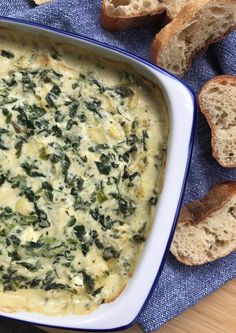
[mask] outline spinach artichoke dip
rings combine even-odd
[[[168,114],[162,93],[158,86],[146,80],[127,65],[102,58],[73,46],[53,42],[46,38],[18,35],[2,29],[0,33],[0,310],[5,312],[32,311],[50,315],[73,314],[84,314],[95,310],[100,304],[112,301],[121,293],[134,271],[153,221],[155,208],[161,188],[165,161],[168,132]]]

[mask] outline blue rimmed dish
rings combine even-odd
[[[111,60],[118,61],[128,64],[137,72],[160,87],[163,93],[168,108],[170,121],[170,132],[163,188],[156,209],[155,219],[138,266],[133,276],[125,289],[116,300],[108,304],[104,304],[92,313],[85,315],[48,316],[36,313],[0,313],[3,316],[44,326],[49,326],[70,329],[100,331],[125,329],[133,324],[148,300],[161,274],[174,232],[178,217],[189,167],[193,144],[196,121],[197,104],[194,95],[188,87],[178,79],[167,72],[132,54],[92,39],[37,24],[29,23],[19,20],[0,17],[0,27],[9,28],[25,34],[48,36],[53,40],[63,43],[72,44]]]

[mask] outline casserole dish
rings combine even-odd
[[[170,130],[168,149],[163,188],[155,212],[155,220],[137,268],[132,278],[120,296],[111,303],[102,305],[93,312],[82,316],[71,315],[61,316],[52,316],[35,313],[18,312],[4,315],[11,318],[27,321],[41,325],[54,326],[73,329],[98,330],[105,330],[120,329],[131,325],[141,310],[155,282],[160,275],[173,233],[179,210],[192,150],[196,108],[195,100],[190,90],[175,78],[162,70],[135,56],[84,37],[80,37],[64,32],[18,21],[11,19],[2,18],[0,27],[16,31],[16,33],[38,37],[49,38],[61,44],[70,44],[115,62],[119,61],[130,66],[138,73],[161,89],[169,112]],[[31,178],[40,175],[37,171],[27,171],[28,167],[25,163],[24,167]],[[10,58],[15,56],[2,49],[3,55]],[[153,254],[155,254],[155,264],[153,264]],[[54,95],[59,93],[54,88]],[[38,212],[42,214],[36,206]]]

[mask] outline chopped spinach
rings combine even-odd
[[[105,150],[109,149],[109,145],[107,144],[97,144],[96,146],[92,146],[87,149],[91,152],[102,152],[100,151]]]
[[[55,126],[52,126],[52,132],[51,132],[53,136],[55,136],[59,138],[62,137],[62,130],[57,125],[53,125]]]
[[[77,117],[76,116],[79,105],[79,102],[77,100],[73,100],[73,103],[72,101],[69,107],[69,114],[71,118]]]
[[[90,293],[93,291],[95,284],[94,280],[85,270],[81,270],[83,271],[81,272],[83,276],[83,283],[87,292]]]
[[[73,228],[76,236],[80,241],[83,241],[84,237],[86,233],[86,231],[84,225],[77,225]]]
[[[3,174],[0,174],[0,185],[1,187],[4,183],[6,178],[5,177]]]
[[[21,155],[21,152],[23,147],[24,141],[24,139],[21,139],[16,143],[14,148],[16,149],[16,156],[18,159]]]
[[[40,210],[35,202],[34,203],[35,212],[38,218],[38,224],[40,227],[41,228],[47,228],[51,225],[50,224],[48,220],[47,214],[41,209]]]
[[[35,170],[38,170],[38,167],[32,164],[31,165],[27,162],[25,162],[21,164],[21,166],[27,174],[28,175],[31,177],[45,177],[45,175]]]
[[[0,149],[3,150],[9,150],[9,149],[4,143],[0,141]]]
[[[39,268],[39,266],[38,265],[34,265],[27,262],[18,262],[16,263],[24,267],[31,272],[36,272]]]
[[[23,92],[32,91],[34,94],[35,92],[36,85],[32,79],[32,77],[31,73],[30,73],[26,71],[21,71],[22,77]]]
[[[64,175],[68,175],[67,174],[71,164],[70,160],[66,154],[65,154],[62,159],[61,162],[61,166],[62,172]]]
[[[103,256],[104,260],[108,260],[113,258],[117,259],[118,257],[119,259],[120,253],[111,246],[104,248],[103,252]]]
[[[92,79],[90,82],[92,83],[90,84],[97,86],[101,95],[102,94],[105,92],[105,89],[100,82],[99,83],[96,79]]]
[[[73,215],[72,218],[71,216],[68,222],[67,226],[70,227],[74,226],[76,223],[76,219]]]
[[[52,48],[50,54],[51,58],[55,59],[56,60],[60,60],[61,59],[61,55],[59,53],[56,49]]]
[[[123,86],[119,86],[121,87],[116,87],[115,90],[116,94],[117,94],[122,98],[126,98],[131,97],[135,94],[134,93],[130,88]]]
[[[77,195],[74,202],[74,209],[76,210],[80,210],[85,211],[90,208],[90,204],[89,202],[84,200],[78,195]]]
[[[47,182],[43,182],[42,184],[42,188],[44,191],[46,199],[51,202],[53,201],[53,187]]]
[[[148,150],[147,145],[147,140],[149,137],[149,136],[146,130],[143,130],[142,133],[142,137],[143,147],[144,151],[147,151]]]
[[[111,170],[111,165],[105,164],[104,163],[99,161],[95,161],[95,163],[97,167],[98,171],[99,169],[100,174],[106,175],[110,175],[109,174]]]
[[[136,234],[133,235],[132,240],[136,243],[141,243],[145,242],[146,238],[145,235],[147,223],[145,221],[143,224]]]
[[[157,204],[158,198],[157,196],[154,196],[149,199],[149,203],[154,206]]]
[[[63,284],[59,283],[58,283],[52,282],[54,283],[48,283],[45,287],[44,289],[47,291],[49,290],[56,289],[58,290],[59,289],[63,290],[68,288],[67,287],[67,286]]]
[[[101,204],[106,201],[108,200],[108,198],[103,191],[99,191],[97,194],[97,199],[99,203],[100,204]]]
[[[146,241],[144,240],[146,240],[144,236],[139,234],[135,234],[133,237],[133,240],[137,243],[141,243]]]
[[[99,111],[100,111],[101,106],[102,102],[96,98],[95,97],[92,101],[86,102],[86,105],[87,109],[95,114],[97,114],[101,119],[102,117]]]
[[[115,222],[109,217],[111,216],[105,216],[105,215],[100,213],[98,208],[93,209],[95,210],[90,210],[90,213],[94,220],[98,222],[105,230],[113,228],[112,227],[112,226]]]
[[[69,130],[75,125],[76,127],[78,124],[78,122],[72,119],[71,119],[67,122],[66,127],[66,129]]]
[[[12,52],[5,50],[1,50],[1,56],[9,59],[16,57],[15,56]]]
[[[111,196],[115,199],[116,199],[118,204],[117,211],[118,214],[122,214],[125,217],[132,215],[135,211],[136,209],[136,205],[135,201],[129,198],[125,198],[120,195],[120,193],[111,193]]]
[[[34,130],[35,128],[33,120],[28,117],[27,114],[29,111],[28,106],[26,105],[22,106],[20,106],[16,108],[16,111],[18,111],[17,119],[20,125],[24,126],[26,129],[30,130]]]
[[[79,192],[83,189],[84,179],[81,177],[75,177],[75,178],[73,182],[73,186],[70,193],[71,193],[71,194],[76,196],[78,193]]]
[[[45,99],[49,107],[53,107],[57,105],[55,104],[57,99],[61,92],[61,90],[59,86],[54,84],[50,91],[49,91],[45,97]]]

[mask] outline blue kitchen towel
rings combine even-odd
[[[236,252],[228,257],[200,267],[187,267],[179,264],[170,254],[158,284],[145,308],[137,320],[146,333],[157,329],[166,322],[197,302],[203,297],[209,294],[229,280],[236,277]],[[132,52],[149,60],[149,51],[152,40],[155,34],[155,29],[147,30],[136,30],[125,32],[109,33],[100,28],[99,17],[101,0],[56,0],[38,7],[30,0],[0,0],[0,15],[24,19],[88,36]],[[236,169],[224,169],[211,157],[210,130],[203,116],[199,113],[196,138],[188,181],[185,193],[184,201],[188,202],[202,196],[215,184],[228,180],[236,180]],[[211,46],[205,55],[195,60],[191,69],[184,78],[197,94],[206,81],[216,75],[227,73],[236,75],[236,32],[232,32],[226,39]]]

